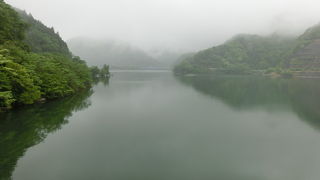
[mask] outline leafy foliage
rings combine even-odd
[[[108,78],[110,76],[109,67],[108,65],[102,65],[104,66],[100,69],[96,66],[91,67],[90,69],[92,76],[93,79],[95,80],[103,78]]]
[[[90,72],[86,64],[77,62],[73,59],[70,59],[62,55],[58,55],[50,54],[40,55],[32,53],[27,56],[29,62],[28,66],[38,75],[41,89],[41,93],[45,95],[46,98],[55,98],[68,95],[75,93],[78,89],[84,89],[90,86]]]
[[[2,55],[7,51],[3,50],[0,53],[0,75],[1,79],[0,86],[0,91],[2,92],[0,95],[0,107],[10,107],[12,102],[16,102],[24,104],[31,104],[35,101],[40,98],[40,92],[39,87],[35,84],[33,75],[28,72],[28,69],[21,65],[12,61],[10,56]]]
[[[26,24],[21,21],[18,15],[15,11],[13,11],[11,7],[2,1],[0,1],[0,44],[2,44],[7,41],[23,40],[24,38],[24,33],[27,26]]]
[[[75,93],[80,90],[90,87],[91,83],[91,72],[85,62],[78,57],[72,57],[66,45],[61,39],[53,30],[46,27],[40,22],[33,19],[32,16],[25,16],[24,22],[29,23],[29,31],[26,30],[27,25],[21,20],[16,12],[8,5],[0,0],[0,108],[10,108],[14,105],[31,104],[42,98],[51,99],[66,96]],[[30,53],[29,49],[35,51]],[[25,33],[27,38],[24,38]],[[25,43],[29,45],[28,47]]]
[[[104,64],[101,70],[100,71],[100,77],[108,77],[110,73],[109,72],[109,66]]]

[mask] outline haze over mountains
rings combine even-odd
[[[320,71],[320,24],[308,28],[300,37],[287,36],[275,34],[267,36],[251,35],[246,34],[238,35],[225,42],[224,44],[203,50],[193,55],[186,57],[175,68],[176,73],[205,73],[221,71],[229,73],[247,73],[251,70],[263,70],[279,72],[284,71],[298,72],[305,71],[303,72]]]
[[[184,52],[196,51],[221,44],[231,37],[237,34],[242,33],[265,35],[275,32],[281,32],[287,34],[300,34],[308,27],[316,23],[320,20],[320,1],[312,0],[195,0],[109,0],[105,1],[99,0],[83,1],[69,0],[6,0],[9,4],[32,13],[36,19],[40,20],[46,25],[55,27],[64,40],[66,40],[76,37],[110,38],[127,42],[148,52],[151,48],[176,50],[177,49]]]
[[[104,64],[107,64],[111,66],[111,68],[142,68],[146,69],[151,68],[161,68],[165,67],[165,64],[158,61],[154,58],[142,50],[127,43],[119,41],[107,39],[98,39],[78,37],[72,39],[67,42],[72,53],[76,54],[82,58],[87,60],[89,65],[93,65],[100,66]]]
[[[297,67],[301,69],[300,62],[295,63],[294,57],[305,56],[301,59],[313,59],[309,51],[314,53],[317,48],[317,43],[307,47],[301,52],[291,52],[290,40],[285,40],[277,43],[276,37],[267,36],[275,32],[279,35],[290,35],[298,37],[308,27],[320,20],[320,14],[318,8],[319,2],[312,0],[261,0],[257,1],[247,0],[236,1],[232,0],[217,1],[201,0],[161,0],[139,0],[135,1],[125,0],[110,0],[106,1],[94,0],[90,1],[60,0],[51,1],[33,0],[24,1],[12,0],[7,0],[8,3],[32,13],[36,17],[48,25],[56,27],[59,31],[63,39],[72,39],[68,42],[72,52],[86,60],[89,65],[96,65],[109,64],[113,67],[126,68],[149,68],[170,67],[181,54],[190,53],[208,48],[211,50],[204,50],[194,55],[195,59],[206,59],[203,65],[208,65],[213,68],[213,64],[219,62],[221,67],[227,67],[232,69],[240,67],[243,69],[248,68],[263,69],[273,67]],[[223,43],[235,35],[241,33],[258,35],[235,38]],[[317,63],[311,63],[306,66],[312,66]],[[73,38],[75,37],[91,37],[89,38]],[[105,40],[106,37],[115,40]],[[284,51],[279,52],[277,47]],[[82,10],[86,8],[86,14]],[[207,56],[203,58],[199,56]]]

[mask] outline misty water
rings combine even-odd
[[[11,175],[14,180],[50,180],[63,179],[74,180],[101,179],[124,180],[132,179],[141,180],[193,180],[197,179],[242,180],[318,180],[320,176],[320,85],[317,79],[272,79],[263,77],[241,76],[210,76],[174,77],[170,71],[123,71],[113,73],[112,79],[100,82],[90,91],[82,92],[75,96],[23,108],[1,115],[0,128],[0,179],[8,179]]]

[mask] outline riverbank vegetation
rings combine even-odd
[[[45,26],[41,22],[36,20],[31,16],[22,11],[18,10],[19,14],[9,5],[0,0],[0,91],[0,110],[14,107],[19,105],[32,104],[39,101],[67,96],[90,87],[92,82],[92,70],[87,66],[86,62],[78,57],[73,56],[70,52],[66,44],[54,30]],[[103,75],[110,73],[103,69]]]

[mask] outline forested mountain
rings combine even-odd
[[[90,70],[84,61],[70,55],[67,48],[61,40],[58,34],[54,33],[52,29],[46,27],[41,23],[34,20],[30,20],[30,24],[23,20],[11,6],[0,0],[0,89],[0,109],[9,108],[16,105],[31,104],[40,100],[55,98],[72,94],[81,89],[90,88],[91,80],[91,75]],[[61,46],[55,49],[55,42],[60,42]]]
[[[175,67],[175,71],[181,73],[194,73],[207,72],[219,70],[223,70],[227,72],[231,72],[238,73],[243,72],[249,69],[253,69],[258,70],[281,66],[286,58],[290,55],[292,50],[294,47],[294,39],[289,37],[283,37],[276,35],[266,36],[266,37],[255,35],[238,35],[219,46],[213,47],[199,52],[191,56],[186,57],[180,64]]]
[[[320,69],[320,24],[317,25],[310,28],[296,40],[296,46],[293,53],[289,59],[288,58],[287,68],[288,68],[305,71],[319,71]]]
[[[320,66],[320,24],[307,30],[304,34],[297,38],[291,37],[285,37],[277,35],[266,36],[250,35],[239,35],[221,45],[204,50],[186,58],[175,67],[175,73],[204,73],[220,71],[228,73],[244,73],[253,70],[259,70],[282,69],[282,71],[304,71],[319,70]]]
[[[71,58],[71,54],[66,43],[62,40],[58,33],[56,33],[53,27],[49,28],[46,26],[41,22],[33,18],[33,17],[30,13],[29,15],[24,11],[17,9],[15,9],[18,13],[22,20],[27,24],[28,24],[28,27],[26,32],[24,41],[28,44],[31,49],[32,52],[39,53],[44,53],[48,52],[51,53],[58,53],[66,56],[70,56]]]
[[[19,18],[16,12],[8,5],[2,0],[0,0],[0,8],[1,12],[0,17],[0,44],[3,44],[8,41],[20,41],[24,39],[25,31],[27,24],[23,23]]]
[[[138,48],[134,47],[122,42],[111,40],[98,40],[87,38],[75,38],[68,41],[68,44],[72,53],[76,54],[83,58],[87,60],[88,64],[93,65],[101,66],[103,64],[109,64],[113,68],[150,68],[155,67],[162,66],[160,63],[143,51]]]

